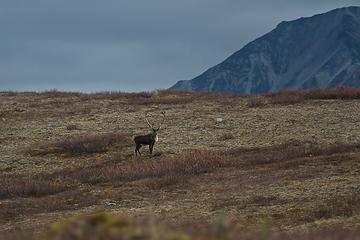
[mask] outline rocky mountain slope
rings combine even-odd
[[[347,7],[314,16],[281,23],[272,31],[250,43],[221,63],[211,68],[192,80],[179,81],[169,89],[202,92],[262,93],[271,92],[287,89],[300,88],[306,89],[319,87],[328,88],[339,86],[347,86],[360,87],[360,7]]]

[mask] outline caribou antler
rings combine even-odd
[[[161,112],[163,116],[163,120],[160,124],[158,129],[160,130],[163,123],[164,123],[165,119],[165,111],[163,111]]]
[[[153,129],[153,127],[150,123],[147,118],[147,114],[145,112],[145,119],[150,128]]]

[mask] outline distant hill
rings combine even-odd
[[[245,46],[221,63],[209,69],[199,76],[191,80],[178,81],[170,90],[205,92],[261,93],[263,93],[295,88],[328,88],[338,86],[345,86],[360,87],[360,7],[339,8],[323,14],[287,22],[282,22],[272,31]]]

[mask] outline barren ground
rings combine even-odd
[[[104,210],[140,218],[153,214],[160,222],[177,229],[184,229],[189,232],[213,224],[220,216],[224,216],[239,229],[246,230],[256,228],[265,222],[276,231],[303,231],[336,227],[355,229],[360,226],[360,205],[356,204],[360,191],[360,129],[360,100],[310,100],[293,104],[264,104],[258,107],[248,107],[248,97],[228,95],[194,94],[160,92],[156,94],[85,94],[50,92],[41,94],[29,93],[0,93],[0,174],[3,179],[13,177],[31,179],[35,177],[55,173],[55,177],[47,181],[63,181],[71,186],[62,191],[38,196],[31,193],[22,194],[20,190],[1,196],[1,191],[6,192],[5,186],[0,187],[0,233],[18,230],[40,233],[51,223],[66,216],[99,210]],[[124,168],[132,164],[162,161],[180,158],[190,150],[200,150],[210,155],[214,153],[224,157],[231,153],[231,164],[226,164],[192,174],[185,174],[173,181],[170,176],[160,176],[146,175],[129,180],[114,179],[90,182],[59,177],[61,171],[79,172],[90,167],[120,166]],[[108,133],[126,134],[126,140],[110,145],[105,152],[86,154],[72,154],[55,152],[46,154],[37,154],[44,145],[76,136],[99,135]],[[160,111],[166,111],[166,120],[160,133],[154,156],[149,156],[147,147],[142,149],[143,157],[134,157],[131,136],[149,132],[143,116],[145,112],[149,112],[151,121],[158,123],[161,119]],[[337,150],[314,153],[310,149],[308,153],[292,156],[291,149],[306,149],[311,145],[324,149],[342,145],[355,146]],[[290,157],[277,157],[281,152],[271,150],[283,145]],[[215,117],[224,117],[224,123],[216,123]],[[51,205],[54,200],[57,207]]]

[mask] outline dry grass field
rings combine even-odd
[[[333,90],[292,91],[258,96],[245,96],[222,94],[175,93],[166,91],[150,93],[102,93],[86,94],[51,91],[40,93],[24,93],[4,92],[0,94],[0,239],[25,239],[12,234],[42,239],[50,224],[71,216],[104,211],[117,216],[125,216],[138,222],[156,221],[157,227],[185,233],[196,239],[214,238],[219,239],[231,239],[244,233],[268,232],[268,239],[356,239],[360,221],[360,89],[341,88]],[[146,111],[154,124],[161,120],[161,111],[166,111],[166,119],[151,157],[147,147],[142,148],[143,157],[134,157],[133,136],[149,132],[144,116]],[[280,237],[270,237],[277,233],[288,234]],[[219,117],[225,120],[220,123],[214,120]],[[267,239],[260,233],[259,239]]]

